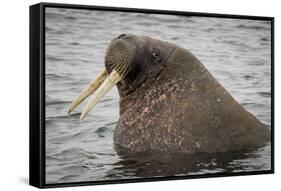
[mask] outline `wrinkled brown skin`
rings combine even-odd
[[[209,153],[214,152],[222,152],[249,149],[258,147],[270,140],[270,130],[250,113],[245,110],[219,83],[208,71],[188,50],[175,46],[176,48],[165,62],[165,67],[156,78],[147,80],[139,87],[128,95],[121,97],[120,104],[120,115],[114,136],[114,140],[116,144],[133,151],[173,152],[188,153],[205,152]]]

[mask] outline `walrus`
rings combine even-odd
[[[121,34],[110,42],[105,55],[105,68],[81,93],[72,103],[67,112],[72,112],[82,101],[92,94],[94,94],[81,113],[80,120],[84,119],[87,114],[113,86],[117,85],[120,98],[120,115],[114,133],[114,143],[122,147],[137,152],[161,152],[192,153],[205,152],[209,153],[234,151],[259,147],[270,140],[270,130],[254,116],[243,108],[211,74],[191,52],[172,43],[147,37],[128,34]]]

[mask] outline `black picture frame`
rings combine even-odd
[[[30,80],[30,122],[29,159],[29,184],[36,187],[41,188],[93,185],[139,182],[155,181],[174,180],[182,179],[203,178],[250,175],[265,174],[270,174],[274,173],[274,17],[269,17],[242,15],[203,13],[176,11],[126,8],[82,5],[49,3],[40,3],[31,6],[29,11],[30,15]],[[176,177],[160,177],[154,178],[110,180],[100,181],[80,182],[64,183],[46,184],[45,177],[45,55],[45,10],[47,7],[91,10],[108,11],[116,11],[140,13],[162,14],[188,16],[206,17],[227,18],[259,20],[271,21],[271,170],[251,172],[223,173],[210,174],[206,175],[192,175]]]

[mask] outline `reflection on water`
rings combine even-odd
[[[122,160],[114,164],[120,167],[114,168],[127,172],[136,177],[149,177],[191,175],[210,173],[217,173],[222,172],[226,173],[237,172],[242,172],[256,170],[270,169],[269,164],[264,163],[264,161],[259,162],[257,159],[262,160],[271,160],[267,157],[270,155],[270,145],[268,144],[263,147],[259,148],[254,151],[245,151],[222,153],[199,153],[195,154],[163,153],[130,153],[126,150],[123,151],[117,148],[118,153]],[[265,158],[260,158],[262,154]]]
[[[116,89],[111,90],[86,118],[83,122],[78,121],[83,105],[79,106],[74,113],[69,116],[66,115],[66,111],[71,102],[80,92],[97,74],[104,66],[104,58],[105,50],[111,39],[122,33],[127,33],[150,36],[156,38],[169,41],[188,49],[197,56],[210,71],[235,98],[243,106],[260,120],[270,127],[271,123],[270,100],[271,95],[270,88],[270,23],[265,21],[176,16],[132,13],[92,11],[87,10],[47,8],[46,13],[46,183],[55,183],[104,180],[163,176],[186,175],[264,170],[270,169],[270,158],[271,146],[268,144],[256,150],[227,153],[185,155],[164,153],[129,153],[115,146],[113,142],[113,134],[119,111],[119,97]]]

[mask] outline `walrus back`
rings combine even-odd
[[[182,48],[178,48],[173,57],[169,60],[170,64],[166,64],[169,68],[181,68],[176,76],[181,76],[183,80],[181,86],[186,88],[185,99],[187,103],[192,103],[190,108],[187,106],[184,110],[188,113],[188,108],[196,114],[190,117],[186,117],[186,121],[193,121],[194,123],[191,134],[202,134],[202,136],[196,136],[202,140],[198,142],[208,142],[204,151],[214,152],[221,151],[239,150],[244,149],[254,148],[261,145],[270,140],[270,130],[254,116],[239,104],[222,85],[218,82],[201,62],[191,53],[187,50]]]

